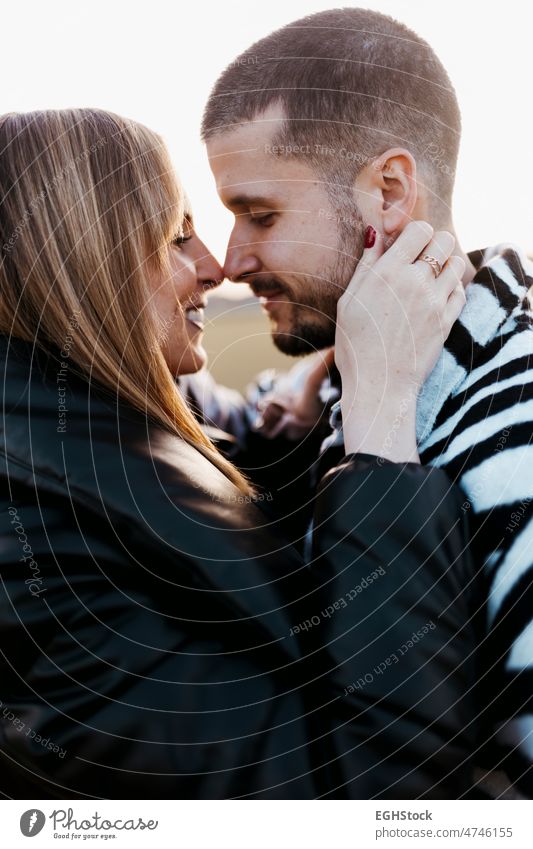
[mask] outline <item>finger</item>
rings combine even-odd
[[[354,273],[344,293],[351,294],[356,287],[363,276],[381,257],[385,252],[386,249],[383,235],[370,225],[366,227],[364,234],[364,244],[363,251],[359,259]]]
[[[323,380],[329,376],[332,367],[334,363],[334,348],[330,348],[323,351],[318,352],[316,361],[309,373],[304,388],[304,394],[314,393],[319,389],[322,384]]]
[[[260,410],[254,424],[255,429],[260,430],[269,431],[275,427],[286,412],[284,408],[280,403],[270,402]]]
[[[432,267],[427,261],[420,258],[420,256],[428,256],[436,259],[439,264],[442,268],[450,257],[455,246],[455,238],[449,231],[438,231],[422,251],[415,264],[419,270],[427,276],[430,274],[434,277],[435,273]]]
[[[461,283],[466,265],[462,257],[456,256],[451,256],[445,263],[442,271],[434,282],[435,290],[439,292],[442,296],[445,303],[460,282]]]
[[[377,261],[384,253],[386,249],[383,235],[370,225],[366,229],[364,235],[364,248],[358,264],[362,270],[366,270],[374,265]]]
[[[328,367],[328,368],[332,366],[334,362],[334,353],[335,355],[334,346],[329,348],[325,349],[321,352],[324,365]]]
[[[285,412],[277,421],[267,428],[263,429],[263,435],[270,439],[273,439],[288,428],[293,422],[293,417],[291,413]]]
[[[428,244],[433,236],[433,229],[429,223],[425,221],[411,221],[404,229],[386,253],[386,259],[387,263],[396,264],[399,262],[407,264],[413,263]]]
[[[453,290],[448,299],[444,312],[444,321],[449,333],[453,325],[459,317],[466,303],[466,294],[464,286],[461,281]]]

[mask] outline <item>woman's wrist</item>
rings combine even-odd
[[[402,392],[396,392],[387,396],[376,397],[374,392],[363,393],[359,392],[355,396],[349,397],[343,392],[341,403],[344,442],[346,453],[364,453],[382,457],[392,462],[420,462],[416,440],[416,391],[412,388]]]

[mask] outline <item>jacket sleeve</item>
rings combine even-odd
[[[467,549],[467,531],[460,507],[462,498],[443,471],[414,464],[395,464],[367,455],[351,455],[321,480],[315,512],[310,567],[318,579],[321,601],[305,624],[308,639],[324,652],[323,701],[329,701],[330,721],[322,729],[323,737],[333,749],[330,784],[351,798],[457,798],[468,792],[475,741],[475,705],[474,701],[476,625],[472,615],[472,589],[476,579]]]

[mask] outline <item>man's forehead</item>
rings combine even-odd
[[[244,125],[237,129],[222,133],[207,142],[207,151],[211,168],[215,176],[218,188],[240,180],[247,183],[259,178],[267,178],[278,171],[280,163],[277,156],[272,155],[272,139],[275,133],[271,125],[258,128],[255,123]]]
[[[268,109],[256,114],[253,118],[236,126],[230,127],[216,134],[207,141],[207,149],[210,160],[230,155],[249,148],[253,150],[260,148],[269,142],[282,128],[285,116],[281,107],[271,105]]]
[[[295,156],[293,151],[286,150],[283,146],[275,143],[283,123],[282,118],[264,115],[234,129],[216,135],[206,142],[210,165],[215,176],[218,191],[224,202],[239,205],[259,203],[264,196],[288,190],[290,186],[303,180],[308,183],[310,176],[310,166],[307,155]]]

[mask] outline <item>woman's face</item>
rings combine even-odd
[[[224,276],[220,266],[196,234],[191,220],[187,219],[184,224],[184,235],[169,246],[171,271],[169,278],[151,276],[154,303],[161,327],[160,342],[167,365],[174,376],[196,372],[206,364],[207,356],[202,344],[204,325],[204,309],[207,304],[207,291],[221,283]]]

